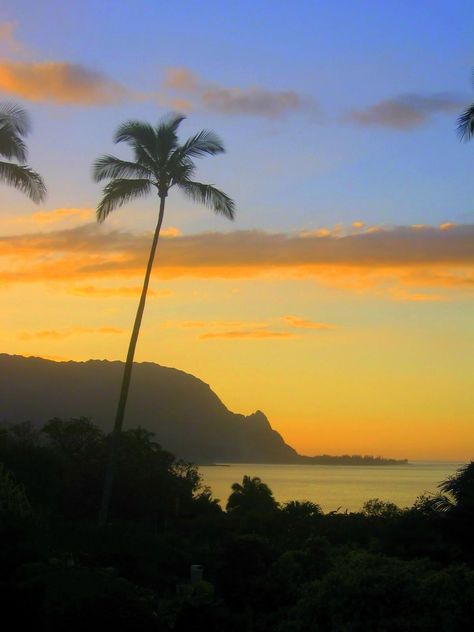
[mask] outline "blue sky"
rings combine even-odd
[[[14,23],[14,38],[23,51],[2,50],[2,58],[33,62],[55,61],[81,65],[137,93],[159,94],[167,69],[179,67],[196,74],[204,84],[244,90],[255,87],[271,92],[293,91],[313,104],[275,117],[237,113],[224,114],[195,107],[182,133],[205,127],[213,127],[225,140],[229,155],[202,165],[202,178],[208,178],[237,198],[239,227],[275,230],[301,230],[360,220],[376,224],[439,223],[445,221],[468,222],[474,219],[473,148],[459,143],[455,132],[456,110],[430,114],[422,124],[403,130],[376,125],[366,127],[346,121],[347,113],[409,94],[424,98],[443,93],[462,102],[473,96],[469,79],[474,59],[472,37],[474,10],[471,2],[249,2],[229,3],[207,2],[16,2],[3,1],[0,21]],[[116,124],[130,117],[154,120],[169,109],[151,95],[139,101],[132,99],[106,106],[76,106],[47,103],[28,103],[36,128],[30,142],[32,161],[41,163],[50,188],[48,207],[95,205],[99,190],[89,179],[90,162],[101,153],[112,150],[111,139]],[[176,220],[184,231],[227,228],[224,223],[203,213],[179,215],[184,202],[175,199]],[[24,200],[13,192],[5,194],[14,211],[28,210]]]

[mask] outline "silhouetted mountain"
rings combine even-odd
[[[195,377],[182,371],[152,363],[135,363],[127,408],[125,427],[142,426],[154,432],[159,443],[179,457],[200,462],[230,461],[235,462],[295,462],[299,459],[296,451],[286,444],[279,433],[273,430],[264,414],[259,411],[247,416],[230,412],[207,384]],[[124,363],[118,361],[56,362],[44,359],[0,354],[0,421],[18,422],[27,420],[41,424],[54,417],[66,418],[87,416],[105,430],[111,430],[113,423]]]
[[[182,371],[152,363],[135,363],[127,407],[125,427],[141,426],[154,432],[157,441],[165,448],[179,457],[198,462],[339,463],[351,463],[351,457],[303,457],[285,443],[280,434],[271,428],[269,421],[261,411],[246,416],[229,411],[207,384],[195,377]],[[44,359],[0,354],[0,422],[31,421],[40,425],[55,417],[68,418],[83,416],[89,417],[107,432],[112,428],[124,364],[118,361],[56,362]],[[363,463],[381,465],[394,462],[389,460],[368,459]],[[359,456],[352,464],[360,464]]]

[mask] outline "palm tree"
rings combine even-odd
[[[224,147],[219,137],[211,131],[203,130],[192,136],[182,144],[178,142],[177,129],[185,117],[176,113],[165,118],[155,127],[145,122],[132,120],[121,125],[115,133],[114,143],[126,142],[133,150],[133,161],[126,161],[110,155],[103,156],[96,161],[93,168],[93,176],[96,182],[109,180],[103,191],[103,196],[97,208],[97,219],[99,223],[103,222],[111,212],[134,199],[146,196],[156,189],[159,200],[159,214],[150,252],[142,290],[128,349],[115,421],[99,519],[99,525],[105,525],[108,515],[112,489],[117,444],[122,428],[133,365],[134,355],[145,305],[150,277],[165,210],[165,202],[170,189],[175,186],[194,201],[202,203],[229,219],[234,219],[234,203],[232,199],[211,184],[204,184],[193,180],[196,168],[193,159],[225,152]]]
[[[271,489],[257,477],[251,477],[245,474],[241,483],[235,483],[231,486],[232,492],[228,499],[226,507],[227,511],[233,512],[256,513],[263,513],[276,509],[278,505],[274,498]]]
[[[459,510],[474,510],[474,460],[458,469],[456,473],[445,480],[438,486],[441,491],[445,496],[447,502],[443,508],[447,509],[456,508]]]
[[[419,497],[415,503],[415,508],[425,513],[440,512],[455,514],[463,513],[467,512],[474,513],[474,461],[471,461],[458,469],[455,474],[447,478],[438,485],[439,493],[432,495],[423,495]]]
[[[27,149],[23,139],[30,131],[30,124],[28,114],[20,107],[13,104],[0,104],[0,155],[8,160],[15,159],[19,164],[14,162],[0,161],[0,180],[25,193],[33,202],[38,203],[44,200],[46,193],[46,187],[40,175],[25,164],[27,159]]]
[[[465,109],[462,113],[458,118],[458,123],[457,127],[460,139],[467,142],[467,141],[471,140],[474,135],[474,103]]]

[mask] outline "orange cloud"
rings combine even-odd
[[[109,327],[90,328],[86,327],[74,327],[61,330],[44,330],[33,332],[23,332],[18,335],[21,340],[43,339],[52,340],[61,340],[68,337],[85,334],[94,334],[117,335],[123,334],[124,330],[119,328]]]
[[[58,208],[50,211],[38,211],[28,216],[15,218],[16,223],[31,223],[35,225],[48,225],[70,220],[90,220],[93,218],[94,212],[92,208]]]
[[[389,293],[392,299],[396,301],[413,302],[435,302],[447,300],[447,297],[442,295],[436,294],[432,294],[416,292],[409,292],[402,288],[390,288]]]
[[[198,337],[202,340],[215,339],[258,339],[262,340],[267,339],[284,339],[295,338],[295,335],[290,333],[264,330],[241,330],[243,331],[235,330],[237,331],[213,332],[203,334]]]
[[[130,94],[127,89],[98,72],[76,64],[55,61],[43,62],[19,62],[5,61],[0,64],[0,91],[35,102],[50,102],[60,104],[69,104],[87,106],[98,106],[114,104],[122,101]]]
[[[249,327],[253,328],[268,327],[270,323],[262,322],[256,322],[254,323],[246,321],[232,321],[220,320],[218,321],[167,321],[163,323],[162,327],[173,328],[193,329],[200,328],[236,328]]]
[[[188,235],[163,240],[154,274],[162,278],[222,278],[226,279],[266,277],[291,278],[312,278],[333,287],[355,291],[373,291],[380,296],[381,289],[400,284],[422,288],[442,288],[470,291],[474,288],[474,225],[457,225],[447,230],[427,226],[418,228],[398,227],[369,232],[324,236],[242,231]],[[3,237],[0,241],[0,284],[53,281],[74,281],[142,277],[150,246],[150,236],[103,229],[93,223],[71,229]]]
[[[109,287],[90,286],[77,286],[68,289],[68,293],[73,295],[85,297],[98,298],[123,297],[136,297],[141,295],[142,286]],[[174,293],[169,289],[155,290],[149,287],[147,294],[148,298],[160,296],[161,297],[166,297],[170,296]]]
[[[327,330],[334,329],[336,326],[328,323],[317,322],[293,316],[287,316],[282,318],[285,322],[294,327],[299,328],[318,330]]]
[[[161,230],[160,235],[160,236],[173,238],[174,237],[178,237],[182,235],[182,233],[180,229],[176,227],[171,226]]]

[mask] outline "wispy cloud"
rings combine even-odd
[[[134,298],[140,295],[142,291],[142,286],[107,287],[103,287],[91,285],[85,286],[76,286],[68,289],[68,293],[77,296],[93,298],[108,298],[125,297]],[[149,287],[147,294],[148,298],[161,297],[168,297],[173,295],[172,291],[168,289],[155,290]]]
[[[120,84],[110,79],[106,75],[78,64],[60,61],[32,62],[4,61],[0,64],[0,91],[35,102],[46,102],[64,105],[99,106],[109,105],[121,102],[130,95],[130,91]]]
[[[390,288],[389,291],[391,297],[394,301],[409,302],[437,302],[447,300],[447,297],[439,294],[430,293],[412,292],[408,291],[403,288]]]
[[[434,116],[438,114],[450,114],[458,112],[466,104],[466,100],[456,95],[444,93],[430,95],[414,94],[405,94],[381,101],[363,109],[354,109],[348,112],[345,117],[351,123],[361,126],[380,126],[402,131],[408,131],[421,126],[428,122]]]
[[[16,22],[9,21],[0,23],[0,54],[13,55],[21,56],[28,53],[29,49],[20,41],[17,38],[15,34],[16,26]]]
[[[30,215],[17,217],[13,221],[18,224],[47,225],[55,224],[74,220],[85,221],[89,221],[92,219],[94,212],[92,208],[85,207],[87,208],[59,208],[48,211],[41,211],[35,212]]]
[[[194,329],[211,328],[230,328],[234,329],[243,328],[264,328],[269,326],[269,322],[253,322],[237,320],[216,320],[212,321],[192,320],[183,321],[171,320],[163,322],[162,326],[166,328]]]
[[[335,325],[329,323],[319,322],[314,321],[293,316],[286,316],[282,318],[287,324],[293,327],[306,329],[319,330],[330,330],[335,328]]]
[[[209,332],[199,336],[200,340],[219,339],[227,339],[231,340],[240,339],[255,339],[259,340],[276,339],[286,339],[295,338],[294,334],[286,332],[271,331],[265,330],[234,330],[236,331],[214,332]]]
[[[292,90],[273,90],[259,86],[239,87],[229,87],[206,81],[186,68],[167,68],[163,89],[170,104],[181,109],[203,109],[227,115],[242,115],[257,116],[269,118],[279,118],[292,112],[303,111],[315,113],[320,110],[311,98]]]
[[[19,338],[26,341],[33,340],[33,339],[60,340],[73,336],[87,334],[116,335],[120,335],[124,333],[123,329],[111,327],[100,327],[96,328],[84,327],[73,327],[59,330],[41,330],[33,332],[22,332],[19,334]]]
[[[175,237],[179,237],[183,234],[179,228],[172,226],[161,229],[160,236],[165,237],[173,238]]]

